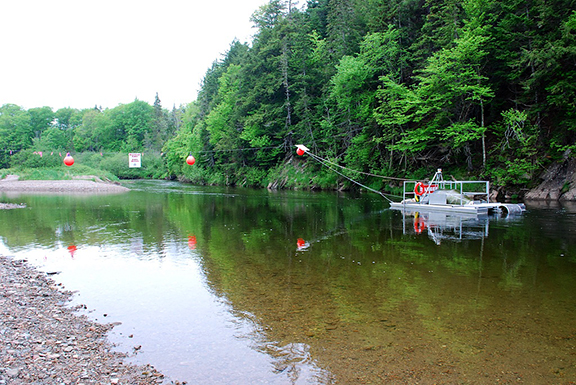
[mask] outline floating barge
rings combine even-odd
[[[413,212],[442,212],[460,214],[469,214],[474,216],[494,214],[520,214],[526,210],[524,204],[489,202],[489,181],[445,181],[439,168],[430,182],[412,181],[404,181],[403,190],[403,198],[401,202],[390,202],[391,209],[401,210],[408,213]]]

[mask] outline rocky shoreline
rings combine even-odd
[[[1,203],[0,201],[0,209],[10,209],[25,208],[26,206],[27,205],[21,204]]]
[[[23,181],[7,178],[0,181],[0,192],[35,193],[87,193],[91,194],[112,193],[123,193],[129,191],[129,189],[116,183],[107,183],[100,180],[88,180],[84,179],[64,180],[27,180]]]
[[[54,282],[46,273],[39,272],[24,262],[0,255],[0,385],[49,384],[174,384],[179,382],[171,382],[150,365],[139,366],[123,362],[127,355],[112,350],[113,346],[107,339],[107,332],[115,326],[111,324],[99,324],[78,313],[78,309],[68,306],[73,294]]]

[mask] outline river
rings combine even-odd
[[[118,350],[130,353],[132,362],[152,364],[169,378],[194,384],[263,384],[486,383],[575,384],[576,368],[576,205],[527,203],[528,210],[521,216],[477,218],[434,216],[403,217],[376,194],[355,195],[320,192],[276,191],[200,187],[165,181],[124,182],[133,191],[118,195],[23,194],[0,196],[3,201],[27,204],[26,209],[0,210],[0,253],[27,260],[76,293],[72,304],[86,304],[85,314],[100,322],[119,322],[110,335]]]

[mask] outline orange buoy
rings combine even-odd
[[[296,154],[300,156],[304,155],[309,149],[305,146],[301,144],[297,145],[296,144],[297,149]]]
[[[414,223],[414,229],[416,234],[421,234],[426,228],[426,224],[422,218],[415,218]]]
[[[197,241],[195,236],[193,235],[189,235],[188,238],[188,245],[191,250],[192,250],[196,249],[197,245]]]
[[[74,164],[74,160],[70,153],[67,153],[67,154],[63,161],[66,166],[72,166]]]
[[[75,245],[69,245],[67,248],[72,257],[74,257],[74,254],[77,250],[77,246]]]
[[[193,165],[195,162],[195,158],[191,155],[189,155],[186,160],[186,163],[189,165]]]

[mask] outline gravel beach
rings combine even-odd
[[[87,193],[91,194],[112,193],[123,193],[129,191],[129,189],[119,184],[104,182],[96,178],[91,178],[92,180],[85,179],[61,180],[29,180],[21,181],[10,176],[0,181],[0,192],[33,193]]]
[[[107,333],[115,325],[95,323],[76,311],[79,309],[68,306],[72,293],[57,284],[45,273],[40,272],[24,262],[0,255],[0,385],[50,384],[172,384],[160,373],[150,366],[138,366],[122,362],[126,355],[113,351],[112,346],[106,338]]]

